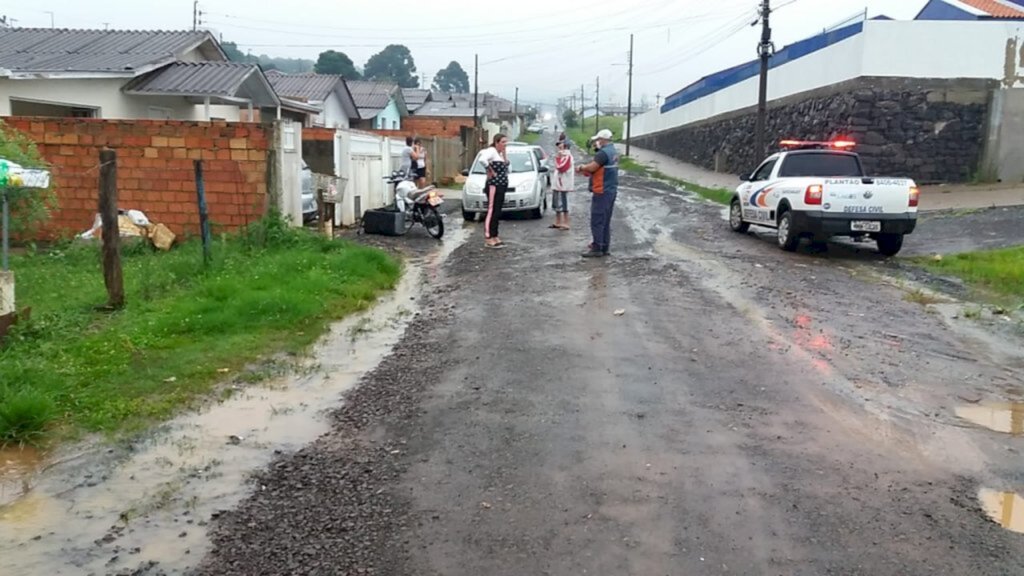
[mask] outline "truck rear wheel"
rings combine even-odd
[[[798,230],[794,229],[792,213],[786,210],[779,218],[777,233],[777,240],[779,247],[783,250],[791,252],[795,251],[798,247],[800,242],[801,236]]]
[[[739,233],[746,233],[749,229],[749,223],[744,222],[742,218],[742,207],[738,198],[733,198],[730,207],[729,223],[732,230]]]
[[[876,239],[877,245],[880,253],[885,256],[894,256],[901,250],[904,237],[902,234],[879,234]]]

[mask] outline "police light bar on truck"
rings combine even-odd
[[[780,146],[785,150],[827,149],[848,150],[856,146],[855,142],[847,140],[836,140],[827,142],[817,141],[806,141],[789,139],[780,141]]]

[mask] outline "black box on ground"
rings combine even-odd
[[[376,209],[372,210],[368,210],[364,213],[362,222],[364,232],[370,234],[375,234],[391,236],[396,236],[404,234],[405,230],[404,214],[401,212],[383,209]]]

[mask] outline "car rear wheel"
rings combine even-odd
[[[791,252],[796,250],[799,245],[801,237],[799,233],[794,227],[792,213],[788,211],[780,216],[778,224],[777,235],[777,240],[779,247],[783,250]]]
[[[879,234],[876,239],[879,251],[883,256],[894,256],[901,250],[904,237],[902,234]]]
[[[731,203],[730,208],[730,213],[729,222],[732,230],[739,233],[746,233],[749,229],[749,223],[744,222],[742,218],[742,207],[738,198],[734,198]]]

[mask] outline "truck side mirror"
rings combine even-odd
[[[469,176],[469,171],[468,169],[464,169],[461,171],[461,175],[467,177]]]

